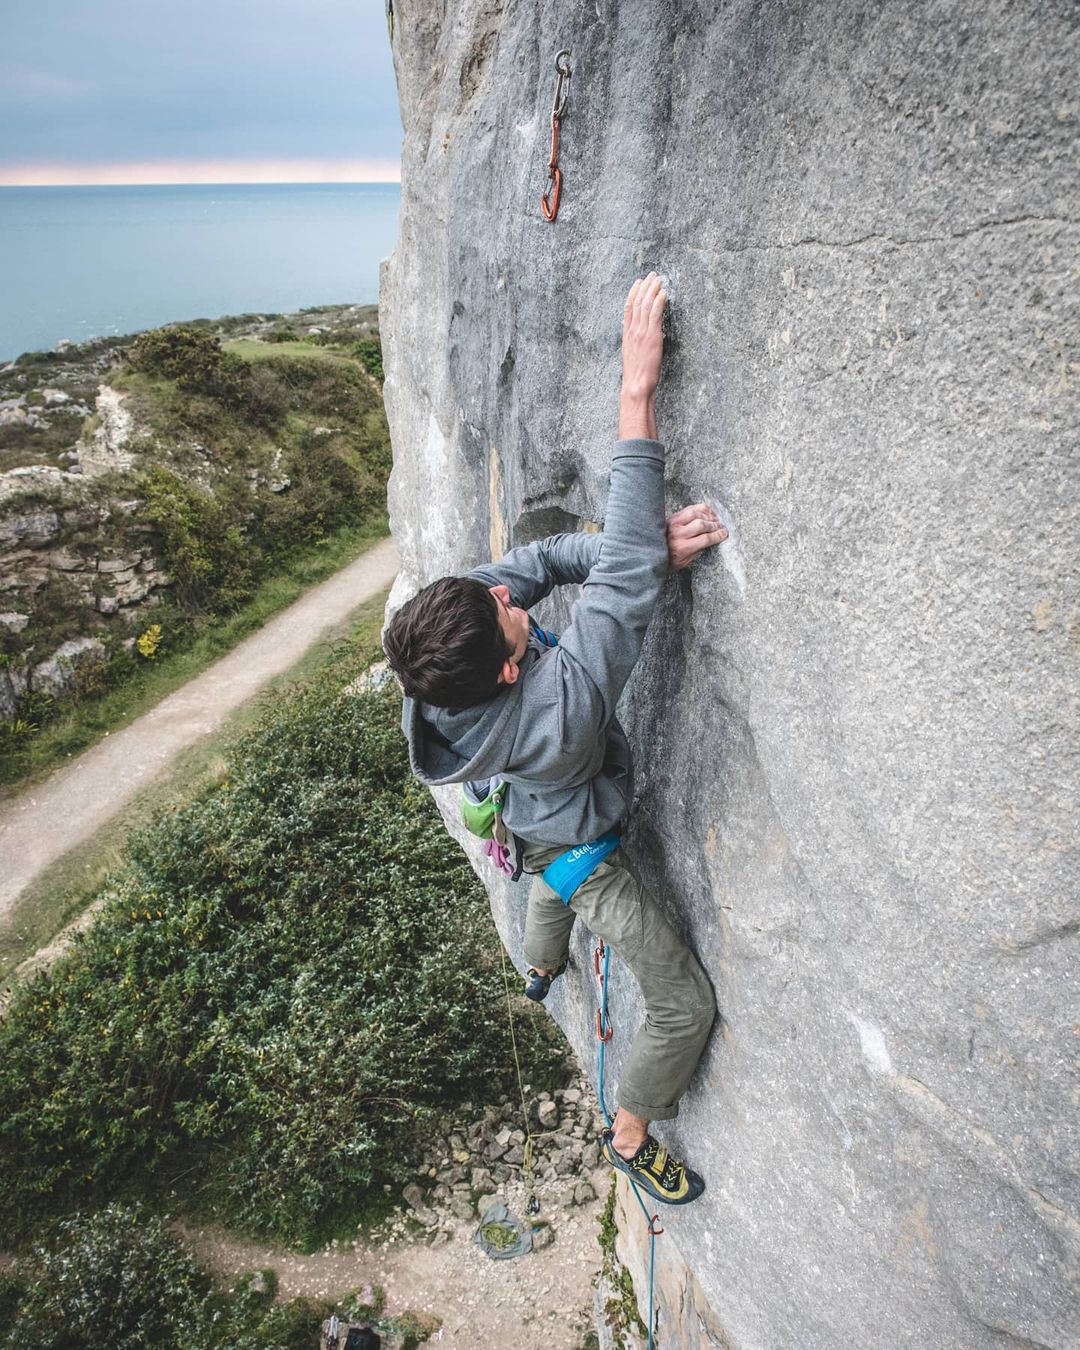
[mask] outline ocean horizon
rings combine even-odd
[[[379,266],[397,242],[400,189],[398,184],[221,184],[84,187],[0,187],[0,246],[5,283],[0,316],[0,360],[9,361],[26,351],[51,350],[61,341],[77,342],[134,332],[172,322],[245,313],[282,312],[324,304],[377,302]]]

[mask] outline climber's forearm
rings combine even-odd
[[[655,394],[646,396],[629,391],[624,387],[620,397],[618,440],[641,439],[658,440],[655,406]]]

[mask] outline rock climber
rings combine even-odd
[[[509,551],[501,560],[431,583],[397,611],[384,633],[385,653],[404,690],[403,724],[414,774],[428,785],[500,780],[507,785],[502,818],[520,846],[524,870],[533,874],[523,942],[531,997],[541,999],[565,967],[576,915],[629,966],[641,990],[647,1011],[618,1081],[618,1111],[602,1139],[603,1157],[660,1202],[688,1203],[705,1189],[700,1176],[669,1153],[649,1131],[650,1122],[674,1119],[715,1017],[715,998],[702,968],[633,873],[616,835],[632,801],[633,775],[630,745],[615,716],[616,704],[636,663],[666,575],[728,537],[725,528],[707,504],[691,505],[664,520],[664,448],[657,438],[655,404],[663,353],[662,320],[668,294],[652,272],[633,284],[624,308],[619,425],[603,532],[556,535]],[[557,638],[533,621],[527,610],[563,584],[583,584],[565,631]],[[558,867],[587,855],[595,840],[599,859],[583,879],[565,887]]]

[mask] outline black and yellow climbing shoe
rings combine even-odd
[[[667,1150],[650,1134],[631,1159],[624,1159],[613,1146],[611,1129],[603,1131],[601,1142],[601,1153],[605,1160],[618,1170],[623,1172],[654,1199],[669,1204],[686,1204],[698,1198],[705,1189],[702,1177],[672,1157]]]
[[[524,992],[527,997],[534,1001],[543,1001],[549,992],[552,981],[566,970],[567,962],[565,961],[553,972],[541,975],[535,968],[529,967],[527,971],[527,979]]]

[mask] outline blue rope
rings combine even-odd
[[[613,1119],[608,1110],[603,1090],[606,1042],[605,1036],[608,1030],[607,990],[610,954],[610,948],[604,943],[603,967],[600,979],[600,1012],[599,1025],[600,1041],[598,1058],[597,1093],[599,1104],[608,1128],[612,1127]],[[632,1178],[628,1178],[636,1199],[646,1220],[650,1237],[649,1254],[648,1350],[653,1350],[655,1246],[656,1234],[653,1227],[653,1217],[642,1200],[639,1188]]]

